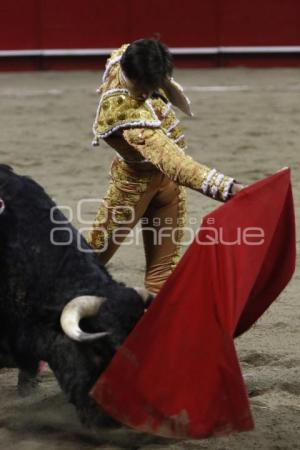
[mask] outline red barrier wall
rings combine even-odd
[[[118,47],[128,35],[129,31],[128,20],[129,12],[126,6],[128,2],[123,0],[111,0],[111,8],[108,1],[86,0],[43,0],[41,12],[42,33],[41,44],[43,49],[54,49],[63,48],[67,49],[76,48],[97,48]]]
[[[59,49],[114,48],[123,43],[142,37],[158,37],[171,47],[214,48],[216,54],[176,58],[178,64],[188,66],[192,64],[222,65],[247,62],[253,62],[254,55],[228,53],[225,47],[250,46],[300,46],[300,0],[149,0],[145,2],[138,0],[114,0],[110,3],[102,0],[17,0],[0,0],[0,50],[30,50]],[[39,55],[28,58],[4,58],[2,53],[0,65],[14,68],[25,63],[30,68],[78,67],[87,68],[99,63],[100,57],[81,57],[76,59],[68,57],[43,57]],[[256,55],[255,60],[258,65],[268,64],[279,58],[286,66],[292,61],[300,65],[300,51],[293,54],[289,53],[284,56],[276,55],[265,57]]]
[[[297,0],[224,0],[219,2],[219,8],[218,12],[219,16],[220,46],[269,46],[300,45],[300,2]]]
[[[18,2],[14,2],[9,0],[1,0],[0,5],[0,50],[25,49],[35,49],[40,48],[40,29],[41,25],[40,20],[40,12],[41,0],[18,0]]]
[[[142,37],[157,36],[170,47],[213,47],[218,45],[217,12],[217,7],[218,1],[214,0],[182,0],[178,1],[166,0],[152,0],[147,3],[152,6],[147,10],[141,7],[141,0],[131,0],[131,24],[130,41]]]

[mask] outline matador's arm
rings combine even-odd
[[[126,141],[140,153],[145,158],[157,167],[172,180],[181,185],[191,188],[211,197],[225,202],[229,197],[230,190],[234,182],[233,178],[226,176],[214,169],[208,167],[197,162],[190,157],[161,130],[157,129],[139,128],[131,128],[123,131],[123,135]]]

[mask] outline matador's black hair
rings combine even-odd
[[[128,46],[121,59],[121,67],[125,75],[131,80],[136,81],[143,85],[153,88],[157,88],[163,85],[165,78],[172,75],[173,67],[172,56],[168,48],[161,41],[154,39],[140,39],[133,42]]]

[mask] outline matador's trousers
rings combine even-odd
[[[157,293],[174,268],[180,256],[180,245],[183,238],[186,214],[185,196],[185,188],[175,183],[153,166],[147,168],[141,163],[129,164],[117,157],[113,161],[111,169],[111,182],[106,195],[101,204],[88,239],[91,246],[97,252],[102,263],[106,264],[137,223],[140,220],[146,259],[145,287],[151,292]]]

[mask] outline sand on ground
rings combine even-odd
[[[202,449],[225,450],[272,450],[300,449],[300,314],[299,303],[300,275],[298,270],[292,281],[279,298],[253,328],[236,342],[242,368],[248,388],[252,393],[251,404],[256,426],[254,431],[216,439],[175,441],[136,433],[128,429],[88,431],[80,425],[72,405],[67,404],[50,370],[44,371],[37,394],[25,399],[19,398],[16,392],[16,371],[12,369],[0,369],[1,402],[0,407],[0,448],[24,450],[57,449],[66,450],[93,449],[112,450],[198,450]],[[97,200],[84,204],[79,218],[76,213],[77,204],[82,198],[97,199],[103,198],[109,179],[108,173],[113,153],[104,143],[93,149],[90,144],[92,137],[91,129],[98,100],[95,90],[100,82],[101,72],[37,72],[33,73],[0,73],[0,111],[1,115],[0,162],[12,165],[18,173],[30,175],[39,182],[64,210],[72,222],[86,234],[86,224],[81,220],[92,221],[97,207]],[[177,70],[176,77],[185,86],[196,116],[192,119],[181,117],[189,145],[189,153],[199,161],[215,167],[243,182],[250,183],[285,166],[292,167],[296,216],[299,220],[300,204],[299,148],[300,144],[300,69],[279,69],[257,70],[242,69]],[[137,239],[137,245],[123,246],[109,263],[108,268],[115,278],[132,285],[143,284],[144,258],[141,241]],[[196,229],[202,216],[217,206],[216,202],[189,190],[188,195],[189,224]]]

